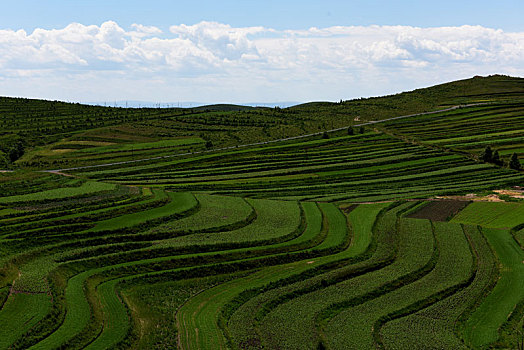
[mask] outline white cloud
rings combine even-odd
[[[135,24],[126,30],[113,21],[109,21],[98,26],[73,23],[62,29],[47,30],[37,29],[30,33],[24,31],[0,30],[0,94],[83,100],[94,99],[131,99],[203,100],[212,102],[224,99],[237,102],[252,100],[287,100],[336,99],[398,91],[477,74],[504,73],[516,75],[524,75],[524,33],[510,33],[480,26],[421,28],[406,26],[342,26],[281,31],[262,27],[237,27],[215,22],[203,22],[193,25],[173,25],[166,34],[158,27]],[[89,96],[75,84],[81,81],[86,86]],[[179,95],[170,97],[175,92]]]
[[[136,24],[136,23],[131,25],[131,26],[134,30],[134,32],[130,32],[130,35],[131,34],[138,37],[144,37],[149,36],[158,35],[162,34],[162,30],[156,27],[152,26],[145,26],[141,24]]]
[[[258,57],[258,52],[254,41],[247,36],[265,32],[267,30],[262,27],[254,27],[234,28],[228,25],[214,22],[204,22],[189,26],[183,24],[170,27],[170,32],[182,39],[187,40],[199,48],[208,53],[207,57],[211,57],[215,60],[231,61],[241,59],[244,54],[251,58]]]

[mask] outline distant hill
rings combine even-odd
[[[191,108],[165,107],[159,104],[157,108],[144,107],[138,108],[110,107],[23,98],[0,97],[0,168],[4,168],[17,161],[28,150],[70,140],[97,140],[103,142],[135,142],[138,134],[145,143],[181,137],[198,137],[214,147],[236,145],[300,135],[349,126],[356,123],[439,109],[450,106],[471,103],[503,101],[524,101],[524,79],[499,75],[485,77],[476,77],[387,96],[357,99],[337,102],[312,102],[285,108],[275,108],[222,104],[207,105]],[[40,160],[23,158],[30,164],[39,164]]]
[[[501,75],[494,75],[485,77],[477,76],[471,78],[442,84],[386,96],[355,99],[337,103],[327,102],[311,102],[291,107],[293,111],[322,113],[333,117],[342,116],[350,114],[365,120],[378,120],[389,117],[432,110],[449,106],[471,103],[498,101],[513,99],[524,99],[524,78]]]
[[[206,105],[194,108],[193,109],[193,110],[198,111],[242,111],[251,110],[255,108],[256,107],[239,105],[229,104],[214,104],[212,105]]]
[[[118,101],[105,101],[85,102],[84,104],[97,106],[129,108],[193,108],[211,106],[209,103],[197,102],[155,102],[149,101],[127,100],[120,100]],[[292,101],[283,101],[281,102],[251,102],[239,104],[234,104],[232,105],[255,107],[269,107],[271,108],[276,107],[285,108],[301,104],[300,102]],[[225,105],[231,105],[230,103]]]

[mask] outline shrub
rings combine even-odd
[[[491,162],[497,165],[501,166],[503,165],[503,161],[501,159],[497,150],[496,149],[493,153],[492,159]]]
[[[510,159],[509,163],[509,167],[512,169],[517,170],[521,170],[522,168],[522,166],[519,159],[518,160],[518,155],[515,153],[513,153]]]
[[[483,152],[481,156],[482,161],[487,162],[492,162],[493,158],[493,152],[490,146],[488,145]]]

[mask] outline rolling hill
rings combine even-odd
[[[293,349],[522,348],[524,339],[524,191],[524,174],[511,159],[524,158],[524,79],[500,76],[474,78],[388,96],[347,101],[310,103],[283,109],[217,105],[190,109],[114,108],[12,98],[0,98],[0,167],[11,170],[0,175],[0,349],[110,349]],[[487,145],[494,152],[486,156]]]

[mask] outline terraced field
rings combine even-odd
[[[303,133],[329,129],[331,122],[319,119],[341,114],[349,105],[360,112],[360,101],[337,104],[330,113],[327,105],[316,105],[319,115],[304,116],[304,110],[314,111],[310,105],[284,111],[251,111],[253,118],[244,119],[249,113],[237,110],[182,111],[153,109],[130,111],[76,106],[84,119],[92,113],[106,113],[96,128],[78,131],[73,123],[68,136],[36,147],[10,166],[17,170],[0,174],[0,349],[372,349],[454,349],[481,348],[522,349],[524,338],[524,203],[516,197],[510,202],[477,202],[437,199],[442,195],[468,198],[467,193],[492,194],[493,190],[523,185],[523,172],[477,161],[476,152],[488,142],[495,148],[519,152],[517,142],[523,126],[520,84],[498,95],[471,83],[472,96],[450,95],[451,86],[434,88],[448,100],[429,99],[437,105],[419,104],[418,93],[394,97],[411,102],[392,115],[413,107],[414,114],[429,106],[438,107],[489,99],[491,103],[371,124],[289,139],[298,114],[304,120]],[[40,108],[45,122],[38,132],[72,118],[72,109],[57,103],[22,107],[16,100],[17,108],[25,112]],[[246,137],[260,137],[231,146],[235,122],[246,127]],[[187,130],[198,127],[218,128],[224,128],[213,135]],[[265,143],[260,135],[273,127],[273,142]],[[154,131],[174,129],[170,137],[155,137]],[[2,124],[18,129],[13,113]],[[333,123],[333,129],[353,118],[347,115]],[[57,165],[38,172],[36,164]],[[374,111],[386,100],[371,100]],[[47,111],[52,105],[58,112],[55,120]],[[131,133],[147,124],[144,134]],[[376,119],[386,119],[383,108]],[[286,128],[277,127],[289,117]]]
[[[304,141],[275,143],[267,145],[190,155],[180,159],[163,159],[152,161],[121,164],[100,168],[86,168],[66,170],[79,176],[122,184],[148,186],[161,186],[170,190],[244,196],[256,198],[271,198],[291,200],[312,200],[346,202],[377,201],[404,198],[419,198],[432,194],[447,194],[459,191],[472,192],[496,186],[504,186],[521,183],[522,175],[516,172],[487,164],[480,164],[465,156],[405,143],[393,137],[379,132],[371,131],[358,135],[336,136],[330,138]]]
[[[488,145],[499,152],[503,159],[507,160],[512,153],[517,153],[520,157],[524,157],[524,129],[520,128],[524,121],[524,103],[515,101],[504,103],[495,103],[472,107],[441,113],[419,116],[409,120],[396,120],[385,123],[384,127],[406,137],[414,138],[428,145],[439,148],[460,151],[480,155],[484,149]]]
[[[515,346],[522,322],[520,268],[523,256],[508,232],[405,217],[418,202],[363,204],[346,209],[327,203],[267,200],[142,189],[113,185],[112,189],[100,188],[95,193],[89,186],[58,200],[51,190],[17,196],[17,212],[2,215],[3,283],[4,293],[0,317],[9,327],[3,328],[2,347],[45,349],[60,347],[108,348],[112,347],[249,348],[316,348],[320,345],[332,348],[369,348],[375,346],[394,347],[400,343],[418,348],[426,338],[405,336],[414,325],[429,339],[437,335],[443,348],[497,342],[501,346]],[[155,295],[153,305],[164,313],[163,306],[169,305],[175,316],[155,318],[144,302],[148,295]],[[468,213],[468,206],[451,221],[458,221]],[[497,268],[499,258],[505,268]],[[499,317],[492,318],[495,308]],[[175,294],[177,299],[166,304]]]

